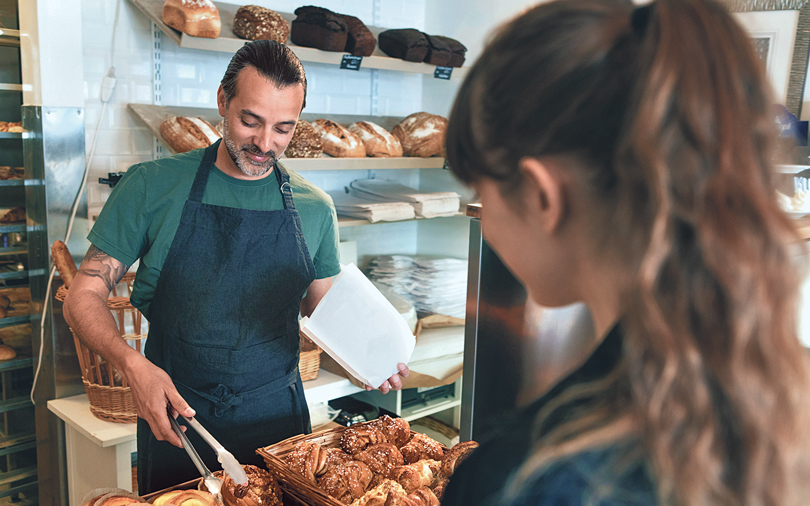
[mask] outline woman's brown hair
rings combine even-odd
[[[636,441],[654,479],[662,505],[801,505],[810,497],[810,377],[807,354],[797,337],[797,297],[801,274],[797,253],[804,252],[793,224],[775,203],[772,154],[775,132],[769,88],[747,35],[720,3],[702,0],[658,0],[641,8],[620,0],[559,0],[532,8],[497,31],[471,70],[453,107],[447,137],[448,160],[457,177],[469,183],[485,178],[500,181],[504,195],[521,188],[519,162],[525,157],[575,160],[568,169],[579,172],[593,198],[593,228],[606,251],[621,255],[634,282],[622,299],[623,354],[617,369],[604,380],[566,392],[540,412],[537,427],[558,407],[578,398],[576,415],[553,429],[538,431],[536,446],[517,476],[517,484],[535,477],[559,459],[590,449]]]

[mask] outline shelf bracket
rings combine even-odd
[[[162,105],[162,86],[161,67],[162,31],[155,22],[151,22],[152,34],[152,57],[153,79],[153,105]],[[158,159],[167,156],[162,144],[157,137],[153,136],[153,159]]]

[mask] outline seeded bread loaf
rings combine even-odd
[[[274,11],[257,5],[247,5],[239,8],[236,13],[233,24],[233,30],[234,34],[241,38],[251,40],[258,40],[263,39],[276,41],[285,45],[290,35],[290,28],[287,22],[281,15]]]
[[[178,117],[174,116],[169,118],[161,123],[160,132],[163,138],[176,153],[181,153],[193,150],[208,147],[221,137],[213,127],[206,121],[200,118],[190,117]]]
[[[309,122],[303,120],[299,120],[296,126],[293,136],[284,153],[286,157],[293,158],[315,158],[320,157],[323,152],[323,147],[320,135],[315,130]]]

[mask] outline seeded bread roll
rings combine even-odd
[[[417,112],[407,117],[395,127],[392,132],[401,142],[404,156],[417,157],[445,156],[445,138],[447,126],[447,118],[423,112]]]
[[[316,131],[320,134],[323,145],[324,152],[332,156],[339,157],[366,157],[366,149],[359,137],[344,127],[334,122],[324,119],[319,119],[312,123]]]
[[[163,10],[163,22],[173,28],[191,36],[206,38],[217,38],[220,34],[221,22],[218,10],[212,1],[208,0],[166,0]]]
[[[402,146],[399,140],[386,130],[375,123],[364,121],[360,121],[350,125],[348,129],[360,138],[366,150],[366,155],[372,157],[402,157],[403,153]]]
[[[376,46],[377,41],[371,32],[361,20],[355,17],[347,15],[339,15],[347,27],[347,41],[345,51],[357,56],[370,56],[373,52]]]
[[[319,158],[323,152],[323,146],[320,135],[309,122],[303,120],[299,120],[296,126],[293,136],[284,153],[286,157],[293,158]]]
[[[290,32],[290,27],[286,20],[278,13],[269,9],[255,5],[247,5],[239,8],[236,13],[233,24],[233,30],[234,34],[241,38],[251,40],[258,40],[263,39],[276,41],[283,44],[287,42]]]
[[[212,125],[200,118],[190,117],[179,117],[173,116],[164,121],[160,127],[160,131],[163,138],[176,153],[181,153],[193,150],[207,147],[217,141],[220,137]]]
[[[296,45],[315,48],[327,51],[344,52],[347,41],[347,28],[340,15],[322,7],[306,6],[295,9],[296,19],[292,22],[291,41]]]

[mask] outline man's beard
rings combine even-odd
[[[247,144],[238,148],[230,137],[227,114],[223,121],[223,141],[230,156],[234,163],[240,171],[249,176],[262,176],[272,169],[276,159],[275,151],[263,152],[255,144]],[[260,156],[269,156],[268,160],[262,163],[258,163],[249,158],[246,153],[251,153]]]

